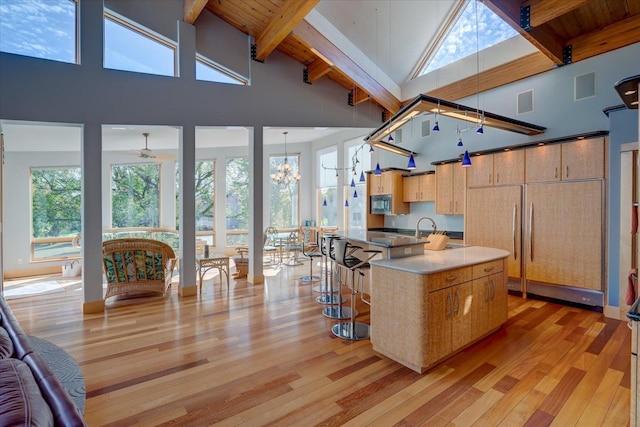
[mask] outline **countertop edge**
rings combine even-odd
[[[502,259],[509,256],[509,252],[500,249],[475,246],[448,249],[441,251],[427,251],[423,254],[404,258],[384,259],[380,259],[369,261],[372,266],[387,268],[415,274],[421,274],[426,275],[477,264]],[[437,262],[433,262],[433,258],[438,258]]]

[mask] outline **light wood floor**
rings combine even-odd
[[[345,425],[360,426],[471,426],[573,426],[625,426],[629,424],[630,376],[630,331],[625,323],[604,318],[600,313],[544,302],[509,296],[509,320],[498,332],[422,375],[373,352],[369,341],[347,342],[334,337],[329,331],[334,321],[322,316],[310,284],[300,284],[298,278],[308,273],[308,265],[267,270],[266,284],[253,286],[242,280],[221,287],[217,276],[206,280],[201,297],[179,298],[175,285],[167,299],[133,300],[119,302],[100,315],[82,315],[79,282],[58,280],[67,286],[65,292],[8,301],[26,332],[49,340],[67,350],[78,362],[86,379],[87,397],[85,416],[89,426],[175,425],[186,426],[222,425],[327,426]],[[361,319],[368,323],[368,308],[360,303]]]

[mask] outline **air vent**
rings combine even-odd
[[[395,140],[396,144],[398,144],[402,143],[403,137],[402,129],[397,129],[395,132]]]
[[[426,137],[430,136],[431,132],[431,124],[430,120],[426,120],[422,122],[422,129],[421,133],[422,137]]]
[[[527,90],[529,91],[522,92],[517,94],[517,114],[519,115],[532,112],[534,111],[533,90]]]
[[[595,72],[590,73],[586,74],[575,77],[575,101],[580,100],[596,96],[595,77]]]

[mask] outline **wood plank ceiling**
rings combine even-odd
[[[480,90],[484,91],[549,70],[553,67],[579,61],[623,47],[640,41],[640,0],[484,0],[484,4],[538,48],[540,52],[483,72],[478,76],[462,80],[428,93],[429,95],[453,101],[476,93],[480,81]],[[184,0],[184,21],[193,24],[203,10],[209,11],[255,40],[254,59],[264,61],[275,48],[305,66],[309,84],[321,78],[328,78],[349,90],[351,104],[371,101],[384,109],[387,117],[399,110],[405,101],[398,99],[303,18],[315,7],[319,0]]]

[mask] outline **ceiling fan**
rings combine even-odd
[[[145,159],[153,159],[157,161],[171,161],[176,160],[176,156],[166,153],[161,153],[151,150],[148,146],[148,138],[151,133],[145,132],[142,134],[145,138],[145,147],[137,151],[137,157]]]

